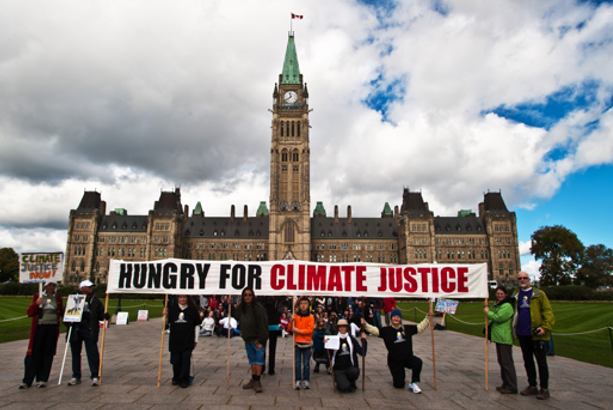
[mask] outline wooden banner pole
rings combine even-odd
[[[296,382],[296,370],[295,361],[296,363],[295,350],[296,345],[295,336],[295,315],[296,313],[295,298],[296,297],[292,296],[292,322],[293,320],[292,329],[292,337],[293,341],[292,345],[293,361],[292,359],[293,377],[293,382],[292,387],[295,388]]]
[[[107,320],[108,319],[104,318],[103,323],[103,328],[102,333],[100,353],[99,374],[98,376],[99,380],[98,384],[101,385],[102,383],[103,357],[104,354],[105,338],[107,324]],[[108,311],[109,295],[110,294],[106,293],[105,302],[105,307],[104,311],[105,315],[105,317]]]
[[[434,335],[433,329],[434,327],[432,321],[433,323],[433,318],[431,315],[429,318],[429,326],[431,330],[431,336],[432,354],[433,370],[434,386],[434,390],[437,390],[436,366],[435,359]],[[432,311],[432,300],[430,300],[429,305],[429,311],[428,316]]]
[[[332,379],[334,392],[336,393],[336,388],[334,372],[332,363],[329,350],[327,348],[326,350],[327,354],[331,372]]]
[[[230,350],[231,328],[232,330],[231,324],[231,320],[232,316],[231,315],[232,301],[231,296],[229,296],[228,309],[228,313],[227,318],[226,316],[228,326],[227,343],[227,391],[229,388],[230,366]]]
[[[161,344],[159,362],[158,378],[157,387],[159,388],[160,386],[162,367],[163,350],[164,346],[164,342],[165,330],[167,315],[163,315],[163,323],[161,335]],[[165,297],[164,310],[166,310],[168,306],[168,296],[166,293]]]
[[[489,360],[488,341],[488,322],[487,313],[485,316],[485,390],[487,391],[489,390],[488,377]],[[485,298],[485,306],[488,306],[489,303],[488,298]]]

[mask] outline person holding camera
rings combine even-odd
[[[554,314],[546,294],[542,290],[530,287],[530,279],[527,273],[522,271],[517,276],[521,288],[512,295],[516,300],[516,307],[513,324],[514,333],[519,341],[528,378],[529,386],[519,393],[524,396],[535,395],[538,400],[547,400],[550,396],[548,385],[549,375],[546,357],[546,343],[550,338],[550,333],[555,322]],[[537,361],[540,386],[540,391],[537,387],[537,376],[534,357]]]

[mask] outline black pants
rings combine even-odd
[[[501,368],[501,372],[502,386],[506,389],[517,393],[517,381],[512,352],[513,345],[508,345],[504,344],[496,343],[496,349],[498,362]]]
[[[170,361],[173,367],[173,376],[172,381],[176,384],[185,384],[189,385],[190,381],[190,377],[191,357],[193,349],[188,349],[183,351],[170,352]]]
[[[80,323],[78,329],[73,328],[72,332],[78,331],[75,340],[70,342],[72,361],[72,378],[81,379],[81,354],[83,343],[84,343],[92,379],[94,378],[98,378],[99,366],[99,353],[97,345],[97,341],[92,340],[90,328],[82,323]]]
[[[356,383],[355,382],[358,378],[360,373],[359,368],[354,366],[350,366],[349,368],[341,370],[334,369],[334,375],[337,388],[340,392],[345,392],[351,390],[355,391],[356,387]]]
[[[276,348],[277,343],[277,339],[280,333],[278,330],[269,330],[268,348],[265,354],[269,354],[268,359],[268,370],[269,374],[275,372]],[[263,366],[262,372],[264,372],[267,366]],[[265,360],[266,363],[266,357]]]
[[[42,325],[40,323],[37,327],[32,350],[31,356],[26,356],[24,361],[25,373],[22,382],[31,387],[35,377],[37,382],[47,382],[49,377],[57,344],[58,330],[57,324]]]
[[[412,356],[403,361],[393,361],[388,360],[388,366],[392,375],[393,379],[393,384],[395,388],[404,388],[405,382],[405,368],[412,369],[412,375],[411,382],[419,382],[423,363],[421,359],[415,356]]]
[[[533,340],[531,336],[526,336],[518,335],[523,357],[525,367],[528,378],[528,382],[531,387],[537,387],[536,370],[534,359],[536,357],[540,382],[540,388],[547,390],[548,386],[549,373],[546,358],[546,341]]]

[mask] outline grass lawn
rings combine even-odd
[[[561,356],[613,368],[613,352],[608,330],[584,335],[565,336],[561,334],[579,333],[604,328],[609,324],[613,326],[613,303],[552,302],[556,321],[553,332],[554,338],[555,354]],[[483,333],[485,317],[482,303],[464,303],[460,302],[455,317],[447,317],[446,323],[447,329],[467,334],[483,337]],[[424,318],[424,314],[414,309],[416,308],[426,312],[428,308],[428,302],[417,303],[412,302],[408,303],[399,303],[399,308],[403,310],[404,320],[419,321]],[[474,325],[461,323],[460,320]]]
[[[31,318],[27,317],[15,320],[5,321],[4,320],[17,318],[25,316],[28,307],[31,301],[31,297],[0,297],[0,343],[24,339],[28,339],[31,325]],[[129,312],[129,321],[136,321],[137,310],[149,310],[149,318],[161,317],[163,306],[162,301],[126,300],[122,300],[122,310]],[[117,300],[110,300],[108,311],[112,315],[116,312],[117,304]],[[62,334],[66,331],[66,327],[62,325],[61,330]]]

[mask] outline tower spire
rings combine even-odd
[[[300,72],[298,60],[293,33],[288,34],[288,40],[284,62],[282,71],[281,80],[281,84],[300,84]]]

